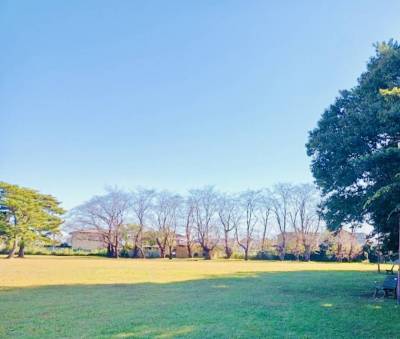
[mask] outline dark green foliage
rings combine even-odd
[[[320,243],[318,251],[312,253],[310,259],[313,261],[325,262],[336,261],[336,258],[331,254],[331,250],[332,244],[327,240],[324,241]]]
[[[61,216],[64,212],[59,203],[55,198],[49,195],[42,194],[32,189],[21,187],[0,181],[0,235],[7,242],[12,245],[9,256],[11,258],[14,254],[18,245],[20,249],[19,256],[23,257],[25,246],[30,243],[37,242],[45,243],[50,241],[51,236],[60,232],[60,226],[62,222]]]
[[[323,114],[316,129],[310,132],[307,148],[308,155],[312,157],[312,171],[318,185],[321,189],[324,198],[322,212],[328,226],[332,230],[338,229],[345,224],[358,225],[364,222],[370,222],[377,232],[385,235],[384,240],[389,249],[396,249],[398,241],[398,224],[399,212],[396,208],[400,202],[400,180],[396,176],[400,171],[400,150],[397,145],[400,140],[400,98],[394,90],[387,92],[381,90],[397,88],[400,84],[400,45],[396,42],[376,44],[376,55],[371,58],[367,66],[367,71],[360,76],[357,86],[350,90],[342,91],[336,101]]]

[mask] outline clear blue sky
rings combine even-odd
[[[320,115],[341,89],[352,87],[374,50],[373,42],[399,37],[400,1],[127,1],[4,1],[0,2],[0,111],[1,137],[0,180],[35,188],[54,195],[68,208],[102,192],[105,185],[116,185],[129,189],[139,185],[184,192],[188,188],[211,184],[230,191],[271,185],[279,181],[303,182],[312,180],[305,148],[308,131],[314,127]]]

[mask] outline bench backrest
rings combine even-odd
[[[383,288],[390,289],[396,289],[397,285],[397,277],[386,277],[383,283]]]

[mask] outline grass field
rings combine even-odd
[[[90,258],[84,257],[38,257],[0,261],[0,337],[9,338],[144,338],[149,337],[168,338],[173,337],[206,338],[248,338],[271,337],[344,338],[398,338],[400,331],[400,310],[394,300],[374,300],[372,296],[374,280],[384,280],[384,275],[377,275],[375,266],[367,264],[312,263],[244,261],[144,260]]]

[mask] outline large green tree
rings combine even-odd
[[[12,258],[18,249],[18,256],[23,258],[25,246],[32,242],[48,242],[50,236],[58,233],[62,221],[61,216],[64,212],[59,203],[55,198],[50,195],[41,194],[35,190],[14,185],[3,182],[0,182],[0,206],[2,217],[0,223],[0,232],[10,245],[10,250],[7,258]]]
[[[376,54],[369,60],[366,71],[359,77],[357,85],[349,90],[341,91],[335,101],[323,114],[317,126],[310,134],[307,149],[308,155],[312,157],[312,171],[318,185],[321,188],[324,200],[322,208],[323,215],[330,229],[338,229],[345,224],[358,225],[367,222],[374,226],[375,233],[380,235],[388,249],[398,250],[400,211],[398,207],[400,200],[400,181],[398,175],[400,171],[400,150],[398,146],[400,139],[400,98],[398,89],[400,84],[400,45],[396,42],[390,41],[376,44]]]

